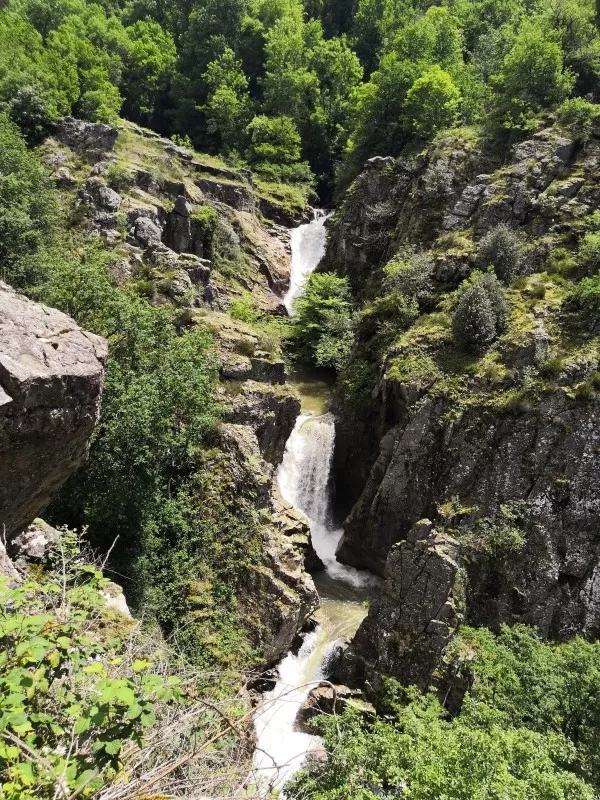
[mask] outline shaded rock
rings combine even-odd
[[[107,185],[101,177],[91,177],[86,182],[79,195],[82,202],[86,204],[93,204],[100,208],[110,212],[115,212],[119,210],[122,202],[121,196]]]
[[[284,361],[274,361],[264,358],[251,358],[252,374],[252,379],[256,381],[274,384],[284,384],[286,380],[286,373]]]
[[[0,541],[0,576],[9,579],[9,585],[19,585],[22,581],[22,577],[7,553],[4,545],[2,541]]]
[[[225,420],[236,424],[250,425],[256,434],[263,457],[270,463],[274,465],[281,463],[287,441],[293,430],[300,410],[300,400],[289,392],[283,393],[268,386],[250,381],[241,386],[237,396],[225,399],[226,405],[224,412]]]
[[[19,296],[5,284],[0,283],[0,524],[5,531],[8,542],[35,519],[64,482],[84,461],[99,410],[107,349],[106,342],[100,337],[83,332],[67,315]]]
[[[254,212],[256,206],[256,201],[254,193],[250,187],[246,184],[225,183],[206,178],[195,178],[195,185],[208,197],[231,207],[238,211]]]
[[[408,534],[407,539],[392,547],[386,562],[385,581],[381,595],[372,603],[369,612],[344,655],[340,670],[344,678],[355,684],[364,685],[375,698],[382,690],[381,676],[388,675],[395,677],[404,685],[415,685],[424,690],[428,688],[446,647],[456,631],[461,619],[461,611],[456,589],[460,553],[458,542],[450,537],[436,532],[428,519],[417,523]]]
[[[118,131],[110,126],[105,124],[88,122],[70,117],[66,117],[59,122],[56,132],[56,138],[76,152],[82,155],[91,161],[101,160],[107,153],[112,151],[118,136]]]
[[[374,706],[365,700],[361,691],[342,685],[338,685],[328,682],[324,682],[312,689],[298,712],[296,719],[296,728],[306,733],[314,734],[314,729],[311,725],[311,720],[323,714],[332,715],[339,715],[349,708],[361,713],[365,718],[374,721],[376,713]]]

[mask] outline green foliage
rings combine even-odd
[[[572,288],[565,299],[564,307],[569,325],[595,335],[600,329],[600,276],[596,275],[590,278],[586,278]]]
[[[331,273],[312,273],[306,284],[304,294],[296,301],[292,332],[292,346],[300,359],[319,366],[329,367],[339,371],[348,362],[353,340],[353,326],[348,281]]]
[[[2,649],[0,660],[0,774],[3,796],[10,800],[30,800],[56,797],[57,787],[88,797],[117,776],[122,767],[122,750],[132,744],[143,746],[146,733],[155,722],[158,709],[166,704],[180,703],[183,698],[178,679],[161,677],[153,668],[151,660],[125,658],[130,632],[125,624],[118,636],[116,623],[110,636],[106,633],[107,615],[104,594],[109,584],[97,570],[74,559],[64,560],[65,542],[59,571],[49,575],[42,585],[27,582],[18,588],[10,588],[4,579],[0,580],[0,642]]]
[[[585,234],[578,249],[577,258],[578,266],[580,266],[586,275],[590,275],[596,273],[600,268],[600,233],[590,232]]]
[[[271,117],[260,115],[253,118],[247,127],[250,142],[247,154],[249,162],[257,172],[270,181],[287,180],[294,182],[310,182],[312,177],[308,164],[300,162],[301,150],[301,138],[293,119],[287,116]]]
[[[196,227],[200,233],[202,244],[203,252],[206,258],[212,259],[214,254],[215,242],[219,221],[218,215],[215,209],[209,205],[204,205],[194,212],[191,218],[192,222]]]
[[[38,250],[44,240],[51,232],[57,221],[57,208],[50,183],[36,156],[29,151],[14,124],[4,115],[0,115],[0,273],[2,279],[18,285],[25,280],[26,265],[25,258]]]
[[[487,273],[475,273],[470,280],[464,282],[460,290],[458,303],[452,318],[452,329],[454,338],[459,346],[470,352],[483,353],[506,328],[508,308],[502,287],[493,273]]]
[[[477,259],[478,265],[483,271],[493,268],[497,276],[504,282],[508,283],[523,274],[525,269],[525,264],[522,252],[522,237],[506,225],[500,224],[488,232],[480,241],[477,248]]]
[[[534,124],[534,115],[541,110],[554,108],[568,97],[575,83],[575,77],[569,69],[565,68],[563,52],[560,45],[543,26],[534,22],[525,22],[522,27],[513,47],[506,56],[501,71],[491,79],[495,98],[495,113],[501,124],[506,128],[530,129]]]
[[[416,299],[420,305],[425,305],[430,301],[433,291],[432,280],[434,268],[434,261],[429,253],[416,251],[409,248],[402,248],[383,268],[382,288],[387,293],[399,293]]]
[[[590,138],[594,127],[598,122],[600,115],[600,110],[598,106],[581,97],[577,97],[565,101],[559,108],[557,114],[559,120],[561,124],[571,129],[580,141],[586,143]]]
[[[598,701],[595,689],[599,675],[600,647],[578,639],[560,646],[543,643],[530,628],[504,626],[497,638],[486,630],[464,629],[452,646],[448,658],[454,658],[469,689],[460,713],[451,720],[433,695],[422,695],[413,689],[404,689],[388,680],[387,718],[368,723],[351,709],[339,717],[322,717],[318,725],[324,733],[329,756],[324,764],[299,777],[286,791],[289,796],[325,800],[352,797],[368,800],[400,793],[421,800],[443,797],[459,798],[500,797],[510,800],[548,800],[593,800],[597,783]]]
[[[454,83],[450,75],[435,64],[427,70],[416,80],[408,91],[406,97],[406,111],[413,129],[417,136],[424,139],[428,139],[441,129],[451,127],[457,122],[461,97],[460,91]]]

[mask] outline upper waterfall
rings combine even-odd
[[[284,299],[284,304],[289,314],[292,315],[294,302],[302,293],[304,284],[309,274],[315,270],[325,253],[327,232],[325,226],[328,214],[321,210],[315,210],[313,222],[297,227],[291,233],[291,262],[290,285]]]

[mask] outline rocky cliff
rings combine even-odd
[[[413,160],[371,159],[331,223],[328,252],[322,267],[347,276],[363,313],[351,362],[340,385],[335,463],[336,488],[347,516],[338,555],[341,561],[386,575],[385,593],[373,606],[344,661],[355,680],[371,680],[378,671],[398,676],[404,681],[427,685],[461,614],[470,623],[491,626],[519,622],[534,625],[546,637],[563,640],[577,633],[600,636],[600,538],[598,415],[600,410],[595,378],[598,367],[598,341],[592,334],[573,334],[566,320],[563,302],[578,268],[577,251],[598,203],[597,179],[600,168],[600,140],[593,135],[586,143],[554,125],[505,152],[493,152],[468,132],[450,132]],[[458,284],[480,266],[480,240],[499,226],[518,232],[520,277],[506,286],[510,312],[506,331],[484,355],[460,353],[452,339],[451,314]],[[427,284],[414,322],[376,321],[372,302],[385,288],[384,265],[398,253],[423,255],[428,264]],[[422,538],[417,523],[430,518],[436,532]],[[358,397],[356,375],[366,375]],[[354,381],[354,393],[349,399],[347,386]]]
[[[66,315],[18,295],[5,284],[0,283],[0,521],[4,539],[9,545],[14,536],[32,522],[50,501],[58,489],[85,459],[93,429],[99,413],[107,349],[105,340],[82,330]]]

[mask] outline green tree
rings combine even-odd
[[[176,49],[172,36],[155,22],[148,20],[140,20],[127,28],[126,33],[130,42],[124,61],[124,67],[121,85],[125,99],[124,112],[132,118],[147,124],[152,122],[161,112],[160,104],[166,102],[167,95],[176,65]]]
[[[349,357],[353,339],[351,313],[350,293],[347,280],[330,273],[312,273],[307,282],[303,295],[296,301],[294,323],[292,333],[292,342],[299,358],[313,364],[340,369],[345,365]]]
[[[219,58],[209,64],[204,79],[208,89],[208,96],[205,108],[208,132],[219,137],[221,149],[228,151],[243,149],[246,129],[250,116],[250,101],[248,93],[248,81],[242,69],[241,63],[236,59],[235,53],[227,47]]]
[[[501,72],[491,79],[494,92],[495,119],[506,128],[529,129],[532,125],[535,114],[542,110],[555,108],[570,94],[575,82],[575,77],[571,71],[565,68],[562,48],[542,26],[533,22],[527,22],[522,26],[514,45],[505,58]]]
[[[463,284],[457,305],[452,318],[452,329],[454,338],[458,345],[466,350],[477,354],[484,352],[505,329],[507,320],[507,305],[503,290],[497,278],[491,273],[476,273],[471,279]]]
[[[428,139],[440,129],[450,127],[457,122],[461,98],[461,93],[448,73],[443,70],[438,66],[433,66],[421,75],[414,83],[407,93],[406,98],[405,112],[410,124],[417,136],[421,138]]]

